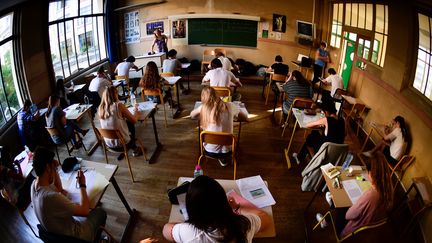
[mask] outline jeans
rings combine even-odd
[[[93,242],[93,240],[97,235],[100,226],[104,226],[106,222],[107,216],[106,212],[101,208],[96,208],[92,210],[91,210],[88,216],[86,217],[81,217],[81,226],[77,236],[78,238],[91,242]]]

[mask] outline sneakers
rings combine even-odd
[[[226,167],[228,164],[229,163],[224,160],[226,159],[218,159],[218,161],[222,167]]]
[[[325,219],[323,219],[323,215],[321,213],[317,213],[316,216],[317,221],[321,223],[320,224],[321,228],[325,228],[327,227],[327,223]]]
[[[300,163],[300,162],[298,158],[298,154],[297,153],[293,153],[292,156],[295,160],[298,166]]]
[[[117,158],[118,161],[123,160],[125,158],[125,154],[123,153],[121,153]]]
[[[333,205],[332,196],[330,192],[326,192],[325,197],[325,198],[327,202],[330,206],[331,208]]]
[[[372,157],[372,152],[370,151],[365,151],[367,152],[363,152],[362,155],[364,155],[366,157]]]
[[[143,155],[143,153],[141,149],[142,148],[138,148],[134,149],[134,150],[132,154],[133,157],[137,157]]]

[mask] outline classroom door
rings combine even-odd
[[[347,89],[350,78],[355,52],[355,46],[357,38],[357,34],[348,32],[345,32],[343,42],[343,49],[344,57],[341,59],[343,63],[342,66],[342,70],[341,75],[343,80],[344,88]]]

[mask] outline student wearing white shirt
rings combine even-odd
[[[241,87],[242,85],[240,81],[236,78],[232,72],[225,70],[222,66],[222,62],[218,59],[216,58],[211,61],[211,65],[212,69],[211,70],[207,72],[202,81],[204,85],[205,84],[209,82],[211,87],[227,87],[234,86]]]
[[[179,76],[182,68],[182,66],[179,60],[176,59],[177,51],[174,49],[172,49],[168,51],[167,56],[169,58],[164,60],[162,65],[162,69],[164,73],[169,72],[173,73],[175,77],[176,76]],[[180,89],[184,91],[184,86],[180,79]]]
[[[128,56],[125,61],[122,62],[117,65],[115,70],[114,73],[117,73],[118,76],[129,76],[129,70],[131,69],[135,69],[133,70],[138,71],[138,67],[134,64],[135,58],[134,56]],[[132,86],[132,92],[134,92],[138,84],[137,82],[133,82],[132,85],[128,84],[130,85],[128,86]],[[129,82],[132,82],[130,79]]]
[[[344,89],[342,77],[336,73],[335,69],[331,68],[328,69],[329,76],[321,81],[327,85],[329,84],[332,86],[330,95],[334,98],[340,99],[342,97],[334,97],[335,95],[336,90],[339,88],[340,89]]]
[[[223,187],[215,180],[207,176],[199,176],[191,182],[186,195],[186,208],[189,218],[186,222],[182,223],[174,222],[165,224],[163,230],[163,234],[166,239],[171,242],[198,242],[202,243],[219,242],[251,242],[255,234],[264,230],[270,226],[271,220],[270,216],[262,210],[248,205],[243,205],[238,203],[232,198],[227,198]]]
[[[216,58],[220,60],[222,64],[223,69],[228,70],[226,71],[231,71],[233,69],[232,64],[229,58],[225,57],[225,55],[221,52],[216,52],[215,54]],[[210,69],[212,68],[210,63],[208,66],[209,70]]]
[[[88,90],[87,97],[89,98],[89,102],[94,106],[91,107],[93,118],[100,104],[102,95],[105,90],[108,86],[112,85],[112,82],[109,77],[105,74],[103,66],[102,66],[98,69],[97,74],[97,76],[91,81]]]

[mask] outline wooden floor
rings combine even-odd
[[[168,200],[166,191],[176,185],[178,177],[185,176],[193,176],[193,172],[198,156],[197,122],[189,118],[190,112],[194,105],[195,101],[199,100],[201,87],[198,82],[191,82],[191,94],[180,96],[183,111],[178,119],[172,119],[169,112],[168,127],[164,127],[163,112],[160,106],[156,116],[158,132],[163,148],[155,163],[151,164],[145,163],[143,157],[131,158],[136,183],[132,183],[129,174],[125,160],[117,161],[115,156],[109,156],[110,163],[116,164],[120,167],[115,177],[130,205],[139,212],[139,217],[131,233],[127,242],[135,242],[148,237],[158,238],[163,243],[162,227],[168,220],[171,206]],[[300,173],[306,164],[298,165],[294,163],[289,171],[283,155],[283,150],[287,145],[291,127],[282,139],[280,126],[276,125],[272,117],[272,104],[264,105],[264,100],[261,96],[261,85],[243,85],[239,90],[249,112],[253,117],[249,123],[243,123],[238,158],[237,178],[260,175],[268,182],[269,188],[277,203],[273,207],[273,212],[277,235],[275,238],[257,239],[253,242],[305,242],[303,212],[305,207],[313,195],[313,192],[300,192],[301,178]],[[109,186],[100,204],[108,212],[107,229],[119,240],[128,216],[124,207],[112,186]],[[205,174],[215,178],[226,179],[232,179],[232,166],[221,168],[217,162],[209,160],[203,168]],[[137,133],[150,153],[155,149],[155,145],[151,121],[137,125]],[[21,235],[7,234],[7,240],[18,242],[36,242],[29,231],[22,230]],[[102,149],[98,148],[92,156],[86,156],[83,151],[76,151],[75,155],[86,159],[105,163]],[[350,146],[350,150],[359,151],[359,144],[351,132],[346,136],[346,141]],[[321,195],[314,205],[314,210],[324,212],[328,210],[328,206]],[[303,130],[296,133],[292,151],[297,151],[304,140]],[[320,242],[333,242],[331,229],[327,229],[325,233],[318,233]],[[95,140],[94,135],[91,131],[86,137],[85,144],[90,144]],[[88,121],[82,120],[81,126],[89,126]],[[33,217],[31,221],[33,227],[38,223]],[[66,153],[64,149],[60,156],[65,159]],[[22,222],[17,217],[13,217],[18,223]],[[31,215],[31,207],[25,212]],[[309,220],[315,222],[312,215]]]

